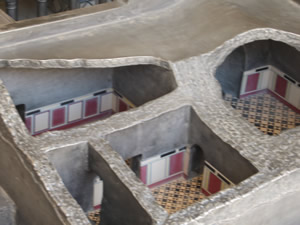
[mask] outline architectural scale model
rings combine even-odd
[[[0,225],[230,225],[299,225],[300,218],[300,0],[164,0],[4,0],[0,5]]]

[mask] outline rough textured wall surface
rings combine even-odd
[[[47,224],[51,223],[60,224],[70,224],[70,222],[64,214],[49,196],[50,189],[45,187],[41,177],[49,179],[51,175],[46,175],[41,167],[39,169],[35,168],[42,164],[42,167],[49,167],[49,163],[44,155],[37,152],[38,147],[31,137],[26,133],[25,128],[17,113],[7,92],[1,83],[0,90],[2,94],[0,112],[1,117],[0,122],[0,147],[1,151],[0,164],[0,179],[2,187],[15,203],[20,210],[17,211],[17,223],[28,224]],[[27,154],[33,151],[36,158]],[[61,187],[58,182],[56,187]]]
[[[93,209],[93,194],[93,182],[96,174],[90,170],[88,163],[88,149],[87,145],[83,143],[84,144],[78,144],[74,146],[68,146],[63,148],[57,149],[47,152],[50,161],[54,166],[58,173],[61,177],[66,187],[73,197],[85,212]]]
[[[145,213],[147,219],[146,223],[157,224],[202,224],[229,224],[239,224],[245,220],[246,216],[242,217],[249,207],[248,203],[252,198],[257,190],[283,177],[297,178],[296,174],[289,172],[300,168],[298,161],[300,155],[299,128],[285,131],[281,135],[272,137],[262,135],[258,130],[243,119],[226,103],[221,98],[221,88],[215,77],[216,69],[234,49],[256,40],[264,40],[271,39],[284,42],[299,49],[300,39],[298,35],[271,29],[255,29],[239,35],[223,44],[212,52],[172,63],[149,57],[119,58],[108,60],[60,60],[38,61],[23,60],[9,61],[4,60],[0,61],[0,65],[14,67],[69,67],[89,67],[93,68],[118,67],[126,65],[143,64],[159,65],[172,70],[178,87],[171,92],[155,100],[134,109],[114,115],[106,120],[94,122],[70,130],[50,132],[33,139],[29,137],[19,119],[14,121],[9,115],[17,116],[11,101],[1,108],[1,115],[9,126],[13,137],[23,138],[23,142],[33,141],[28,146],[35,147],[39,150],[31,151],[23,150],[24,154],[30,154],[34,159],[32,165],[35,169],[30,171],[40,178],[42,183],[37,187],[46,186],[51,202],[51,207],[58,209],[70,224],[88,224],[87,220],[79,206],[67,191],[58,175],[46,158],[41,157],[45,152],[82,142],[89,142],[99,153],[109,168],[125,189],[129,190],[135,200],[141,208],[139,210]],[[192,107],[195,113],[208,128],[222,141],[236,150],[258,170],[256,174],[245,180],[234,187],[221,192],[178,212],[168,216],[164,210],[158,206],[150,192],[135,176],[125,164],[121,156],[111,148],[104,138],[132,127],[137,127],[158,120],[166,115],[172,117],[172,121],[179,121],[176,112],[188,107]],[[276,197],[284,199],[281,203],[295,205],[291,196],[297,197],[299,190],[298,186],[294,186],[291,192],[276,193]],[[261,202],[272,203],[265,189],[253,203],[251,207],[259,208]],[[276,216],[277,209],[273,207],[265,217]],[[300,218],[292,212],[287,221],[294,221]],[[16,204],[27,204],[26,197],[20,197]],[[230,215],[232,211],[241,216],[241,221]],[[120,204],[120,208],[115,208],[119,213],[124,205]],[[31,219],[39,221],[41,217],[37,216]],[[255,217],[257,211],[253,210],[251,215]],[[126,147],[126,140],[120,140]],[[180,117],[184,121],[185,112]],[[148,136],[156,126],[151,130],[147,131]],[[124,152],[131,153],[130,148]],[[166,119],[162,122],[166,122],[170,119]]]
[[[101,154],[103,162],[123,188],[129,190],[134,200],[147,219],[146,223],[174,225],[181,224],[211,224],[216,225],[263,224],[267,221],[274,222],[274,217],[283,216],[277,221],[292,224],[300,220],[299,216],[292,208],[289,215],[278,214],[278,209],[274,203],[298,207],[300,189],[298,184],[292,186],[292,181],[298,180],[299,158],[300,156],[299,128],[286,131],[276,137],[263,136],[257,129],[246,122],[227,104],[221,98],[221,88],[214,76],[217,68],[231,52],[244,45],[259,40],[268,40],[281,41],[300,50],[299,6],[291,1],[273,0],[228,0],[224,1],[218,0],[205,1],[201,0],[129,0],[128,5],[106,12],[71,18],[51,23],[13,30],[15,24],[8,27],[1,27],[0,45],[2,58],[34,58],[38,59],[58,58],[58,60],[41,61],[21,60],[0,60],[0,67],[27,68],[108,68],[129,65],[154,64],[173,70],[178,88],[156,100],[147,103],[137,108],[113,116],[103,121],[99,121],[65,131],[49,132],[35,138],[29,137],[16,112],[7,92],[1,87],[0,109],[5,135],[10,135],[9,143],[18,145],[32,177],[26,178],[26,185],[35,187],[47,196],[40,204],[48,205],[51,209],[47,211],[47,218],[56,224],[89,224],[83,212],[64,186],[62,180],[49,162],[44,152],[83,142],[88,143]],[[172,215],[168,215],[155,201],[151,193],[135,176],[125,164],[121,156],[109,146],[104,137],[153,120],[183,107],[191,105],[197,115],[212,132],[255,166],[259,172],[234,187],[210,197]],[[7,187],[3,186],[22,211],[24,218],[33,224],[42,220],[41,214],[32,215],[34,210],[43,210],[43,208],[29,201],[30,191],[15,197],[11,193],[18,193],[20,183]],[[151,57],[116,58],[116,57],[150,55],[174,61],[170,62]],[[62,60],[75,57],[90,58],[112,58],[103,60]],[[1,181],[10,182],[18,182],[2,178],[4,173],[12,172],[10,166],[2,169]],[[256,213],[264,206],[270,206],[264,215]],[[11,151],[1,147],[1,154],[6,157]],[[9,158],[18,166],[17,159]],[[290,185],[286,188],[285,181]]]
[[[122,183],[119,180],[115,173],[112,171],[107,163],[97,151],[90,147],[89,150],[89,158],[91,169],[97,173],[104,181],[104,196],[103,201],[101,207],[101,224],[107,225],[114,224],[122,224],[126,225],[137,224],[143,224],[148,225],[153,224],[151,216],[141,207],[139,203],[129,191],[127,187]]]
[[[7,194],[0,186],[0,224],[7,225],[16,225],[16,207],[14,203]]]

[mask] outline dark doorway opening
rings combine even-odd
[[[191,178],[198,176],[203,173],[204,161],[204,155],[203,151],[201,147],[195,144],[196,145],[192,145],[190,149],[190,170],[188,178],[190,179]]]
[[[135,173],[137,177],[140,177],[140,164],[142,156],[141,154],[139,155],[137,155],[129,159],[125,160],[127,165],[129,166],[131,170]]]

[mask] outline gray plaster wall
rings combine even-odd
[[[13,140],[8,130],[4,124],[2,118],[0,118],[0,180],[0,184],[14,202],[19,210],[17,212],[17,224],[28,225],[48,225],[50,224],[61,225],[65,224],[55,211],[55,209],[50,201],[47,193],[43,185],[39,179],[31,170],[32,170],[31,162],[21,153],[21,149],[15,145]]]
[[[112,170],[108,164],[97,151],[95,151],[90,145],[89,152],[89,163],[93,171],[94,171],[101,177],[104,182],[104,191],[103,200],[101,208],[101,225],[131,225],[138,224],[149,225],[154,223],[151,218],[141,206],[137,201],[133,195],[124,184],[123,184]]]
[[[79,96],[102,89],[112,87],[112,69],[23,69],[1,68],[0,71],[0,78],[4,83],[10,94],[15,104],[26,104],[26,110],[30,110]]]
[[[240,85],[242,80],[242,76],[245,69],[245,50],[243,47],[239,47],[228,56],[225,60],[217,69],[216,74],[216,78],[220,83],[222,87],[223,92],[230,94],[234,96],[239,96],[240,90]]]
[[[143,122],[135,126],[119,131],[110,134],[106,137],[113,149],[119,153],[124,159],[127,159],[137,155],[142,155],[142,159],[144,159],[163,153],[167,152],[180,147],[185,146],[188,142],[189,111],[189,107],[182,107],[180,109],[166,113],[148,121]]]
[[[272,41],[270,44],[272,52],[271,58],[270,60],[270,64],[276,67],[293,78],[297,81],[300,82],[300,68],[299,64],[300,60],[300,53],[297,49],[286,44],[285,43]]]
[[[238,153],[238,151],[233,148],[228,144],[224,142],[215,134],[212,131],[197,115],[191,107],[190,113],[191,113],[190,119],[189,136],[189,143],[192,145],[196,144],[203,150],[204,158],[207,161],[234,183],[236,184],[246,179],[259,171],[247,160]]]
[[[144,104],[144,103],[162,96],[172,91],[177,87],[175,79],[172,71],[158,66],[150,65],[140,65],[138,66],[132,66],[115,68],[113,76],[113,87],[119,92],[123,95],[127,97],[131,102],[137,106]]]
[[[16,207],[14,203],[7,194],[0,186],[0,225],[15,225],[16,223]]]
[[[56,169],[61,177],[65,185],[73,197],[78,203],[82,208],[85,211],[91,210],[93,207],[93,181],[96,176],[96,174],[89,169],[88,160],[88,149],[86,144],[78,144],[76,145],[70,146],[53,150],[47,153],[49,159]]]
[[[293,47],[281,42],[270,40],[261,40],[259,41],[251,42],[240,47],[236,49],[230,54],[228,56],[221,65],[217,68],[215,76],[220,83],[223,91],[225,93],[231,94],[236,97],[239,97],[241,83],[243,72],[249,70],[262,66],[268,65],[272,65],[279,69],[293,78],[298,81],[300,81],[300,69],[299,65],[300,57],[300,52]]]

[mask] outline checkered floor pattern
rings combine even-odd
[[[100,225],[100,210],[96,210],[88,213],[88,217],[92,224],[95,225]]]
[[[236,98],[226,94],[224,100],[230,103],[232,107],[236,109],[244,118],[254,125],[265,134],[272,135],[278,135],[282,131],[288,129],[293,128],[300,125],[300,114],[297,113],[268,93],[260,93],[251,95],[241,99]]]
[[[151,190],[157,202],[170,214],[185,208],[205,198],[205,195],[201,193],[202,174],[201,176],[195,177],[189,180],[184,179],[183,177],[166,184],[160,185],[162,186],[152,188]]]

